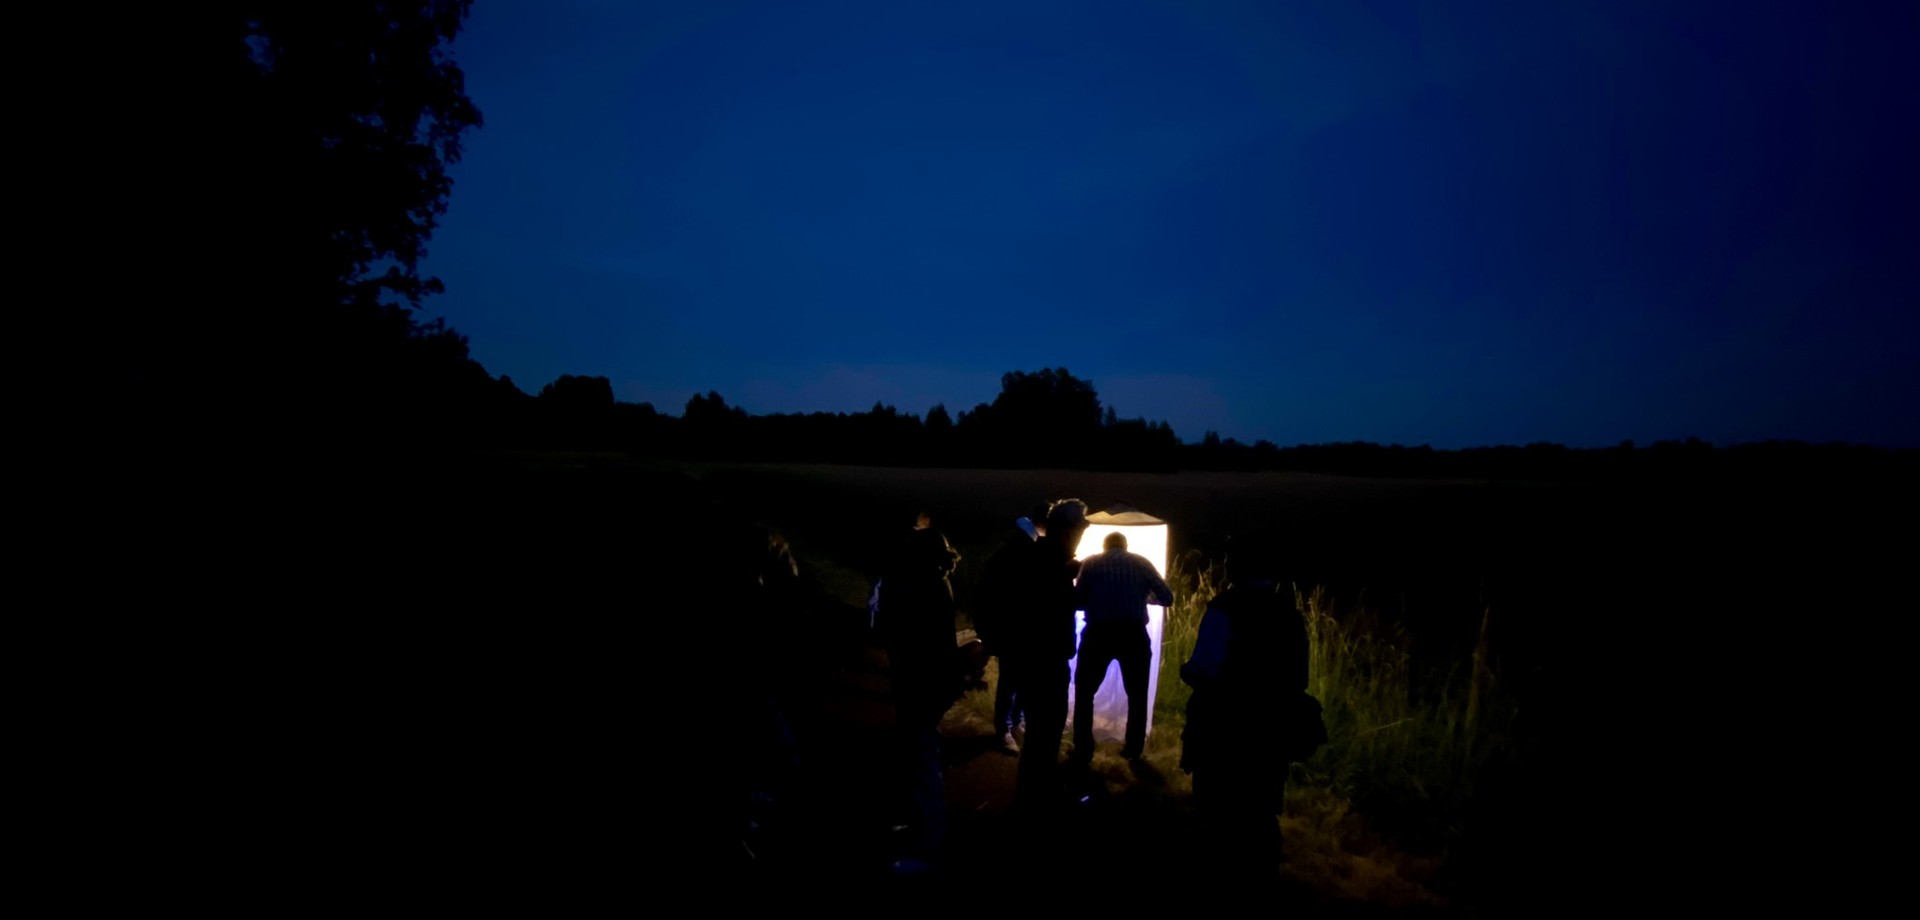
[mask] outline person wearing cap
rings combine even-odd
[[[1024,708],[1028,726],[1017,769],[1015,808],[1026,814],[1054,805],[1061,791],[1057,771],[1061,741],[1065,728],[1070,678],[1068,664],[1074,652],[1074,621],[1076,606],[1073,582],[1080,568],[1073,551],[1086,527],[1086,504],[1076,498],[1053,502],[1045,516],[1044,535],[1027,546],[1010,545],[1008,549],[1019,551],[1013,595],[1018,600],[1007,612],[1003,653],[1016,661],[1014,691]]]
[[[997,659],[999,672],[995,688],[994,725],[1004,752],[1016,756],[1020,749],[1013,730],[1023,723],[1023,710],[1016,689],[1020,681],[1018,656],[1005,653],[1011,642],[1006,622],[1021,606],[1019,587],[1020,570],[1030,555],[1030,546],[1045,533],[1046,505],[1041,505],[1029,516],[1016,519],[1015,529],[1007,532],[1000,548],[989,560],[980,581],[971,610],[975,629],[988,654]]]

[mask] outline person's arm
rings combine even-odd
[[[1159,574],[1150,561],[1144,560],[1149,581],[1149,594],[1161,607],[1171,607],[1174,599],[1169,585]]]
[[[1097,578],[1097,567],[1090,567],[1084,562],[1069,563],[1075,568],[1073,575],[1074,580],[1073,586],[1075,609],[1086,611],[1091,615],[1089,605],[1092,582]]]
[[[1210,606],[1203,616],[1198,632],[1194,649],[1189,658],[1180,668],[1181,679],[1190,686],[1199,689],[1217,679],[1223,666],[1230,634],[1230,628],[1224,613]]]
[[[957,550],[944,535],[940,534],[938,538],[938,545],[934,553],[934,561],[941,577],[948,577],[954,572],[961,557]]]

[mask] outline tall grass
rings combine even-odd
[[[1309,692],[1322,703],[1329,740],[1308,763],[1292,767],[1293,786],[1314,801],[1344,800],[1376,830],[1411,850],[1439,851],[1458,841],[1477,779],[1494,759],[1508,756],[1507,732],[1514,710],[1491,669],[1484,611],[1470,655],[1459,661],[1414,663],[1409,653],[1411,642],[1402,629],[1358,605],[1342,610],[1321,591],[1293,589],[1293,600],[1305,623],[1310,643]],[[1162,632],[1162,675],[1156,706],[1155,748],[1177,748],[1190,690],[1177,676],[1179,666],[1190,657],[1208,601],[1225,588],[1222,569],[1193,552],[1177,560],[1168,580],[1176,595]]]
[[[1441,858],[1462,838],[1477,781],[1496,760],[1510,756],[1508,731],[1515,709],[1491,667],[1487,615],[1483,612],[1468,653],[1456,661],[1413,661],[1410,638],[1400,626],[1359,605],[1343,609],[1319,590],[1292,590],[1292,598],[1305,624],[1310,645],[1309,692],[1321,702],[1330,740],[1305,764],[1273,766],[1289,772],[1288,813],[1302,827],[1339,839],[1317,841],[1323,847],[1367,851],[1384,842],[1408,854],[1409,864],[1420,862],[1415,853]],[[1163,622],[1160,681],[1155,702],[1155,727],[1145,750],[1173,793],[1190,789],[1187,777],[1177,769],[1190,689],[1178,676],[1179,668],[1191,655],[1208,602],[1226,588],[1223,569],[1194,551],[1176,560],[1168,579],[1176,597]],[[979,734],[991,731],[992,694],[983,689],[969,692],[951,715]],[[1118,777],[1129,776],[1116,754],[1106,751],[1096,755],[1095,766]],[[1433,642],[1436,647],[1466,646],[1462,643]]]

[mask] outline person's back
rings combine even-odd
[[[1017,690],[1022,680],[1017,672],[1022,664],[1018,636],[1025,623],[1032,619],[1033,604],[1027,587],[1036,564],[1034,547],[1044,525],[1044,508],[1038,525],[1030,518],[1022,518],[1004,534],[1001,545],[989,559],[969,607],[975,629],[987,654],[997,659],[999,671],[995,689],[994,726],[1004,752],[1014,755],[1020,750],[1013,730],[1022,723],[1024,713]]]
[[[1270,580],[1240,580],[1209,602],[1191,658],[1181,667],[1181,678],[1192,687],[1183,736],[1182,767],[1192,773],[1195,801],[1215,847],[1215,867],[1231,876],[1270,878],[1279,856],[1280,839],[1275,819],[1283,806],[1284,784],[1289,765],[1303,748],[1305,705],[1318,724],[1317,704],[1306,693],[1310,652],[1304,622],[1294,604]]]
[[[1217,727],[1219,743],[1234,756],[1276,756],[1287,740],[1271,728],[1276,715],[1308,688],[1309,646],[1302,618],[1292,603],[1272,582],[1254,581],[1233,586],[1210,602],[1207,615],[1223,617],[1225,641],[1221,648],[1195,649],[1195,660],[1182,668],[1182,677],[1195,687],[1194,697],[1205,706],[1203,732]],[[1209,652],[1218,655],[1212,674],[1198,672]],[[1198,644],[1216,645],[1214,630],[1207,628],[1208,636]]]
[[[1083,766],[1090,763],[1094,747],[1094,703],[1110,663],[1118,661],[1128,706],[1123,756],[1134,759],[1143,753],[1148,715],[1153,647],[1147,606],[1150,601],[1169,607],[1173,600],[1171,589],[1148,559],[1128,551],[1125,533],[1113,532],[1104,537],[1103,552],[1086,559],[1081,565],[1076,592],[1080,605],[1086,612],[1086,625],[1081,635],[1075,674],[1074,762]]]
[[[1016,805],[1026,810],[1047,805],[1059,791],[1054,779],[1061,737],[1065,729],[1068,686],[1068,661],[1074,653],[1075,576],[1079,565],[1073,558],[1073,549],[1085,528],[1085,504],[1075,498],[1054,503],[1048,511],[1044,536],[1022,551],[1017,589],[1020,602],[1009,623],[1010,651],[1022,660],[1020,695],[1027,714],[1028,734],[1021,751]]]
[[[905,850],[893,865],[895,872],[923,871],[939,854],[944,842],[945,810],[938,722],[960,692],[960,675],[956,655],[953,596],[948,578],[960,558],[942,534],[932,526],[929,514],[918,514],[914,528],[895,548],[880,580],[878,627],[887,652],[894,705],[894,733],[899,759],[897,800],[899,826],[908,831]]]
[[[998,655],[1008,640],[1007,631],[1015,620],[1014,611],[1025,608],[1021,587],[1024,572],[1031,567],[1030,551],[1035,539],[1022,528],[1014,527],[1002,535],[1001,544],[987,561],[968,608],[977,634],[992,654]]]
[[[953,626],[954,603],[949,577],[960,558],[940,532],[929,526],[916,527],[895,551],[881,579],[878,629],[890,654],[903,654],[920,664],[919,659],[938,653],[951,653],[955,638]]]
[[[1124,535],[1109,535],[1107,549],[1082,561],[1079,577],[1078,590],[1089,625],[1108,622],[1124,622],[1144,625],[1147,621],[1146,605],[1151,601],[1166,606],[1172,603],[1171,591],[1150,560],[1127,550]]]
[[[1012,631],[1020,653],[1041,660],[1064,660],[1072,656],[1074,648],[1074,614],[1077,606],[1073,586],[1078,567],[1065,540],[1050,533],[1034,542],[1027,551],[1025,564],[1021,568],[1019,608],[1013,618],[1018,624]]]

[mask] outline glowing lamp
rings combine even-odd
[[[1103,543],[1108,534],[1118,532],[1126,535],[1128,552],[1143,556],[1151,562],[1164,579],[1167,575],[1169,556],[1169,528],[1165,521],[1126,506],[1115,505],[1111,510],[1087,515],[1087,528],[1074,551],[1077,560],[1104,552]],[[1127,704],[1120,665],[1117,660],[1109,664],[1107,674],[1094,698],[1093,731],[1096,740],[1124,740]],[[1153,701],[1157,697],[1165,609],[1151,602],[1147,607],[1150,656],[1146,712],[1146,733],[1152,731]],[[1077,611],[1075,617],[1076,647],[1085,623],[1085,611]],[[1079,659],[1077,654],[1069,665],[1076,681]],[[1071,718],[1077,720],[1081,715],[1072,712]],[[1069,706],[1073,705],[1070,693]]]

